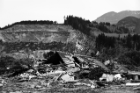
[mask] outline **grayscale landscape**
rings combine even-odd
[[[0,20],[0,85],[0,93],[140,93],[140,6],[140,2],[138,0],[120,0],[113,2],[110,0],[100,1],[94,0],[90,0],[86,2],[86,0],[72,0],[70,3],[70,0],[65,1],[63,0],[58,1],[54,0],[39,0],[31,0],[27,1],[21,0],[17,1],[17,0],[10,1],[6,0],[0,0],[0,9],[1,13]],[[100,3],[102,7],[108,6],[104,10],[96,8]],[[122,4],[126,1],[133,7],[131,7]],[[69,4],[73,4],[73,7],[69,5]],[[94,4],[93,6],[87,6]],[[60,15],[63,18],[59,18]],[[98,5],[95,5],[96,2]],[[92,9],[93,15],[91,12]],[[38,6],[38,8],[34,8]]]

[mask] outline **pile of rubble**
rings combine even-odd
[[[122,82],[126,79],[119,73],[116,73],[112,74],[110,70],[101,62],[93,58],[87,56],[79,55],[74,55],[66,54],[59,52],[49,52],[49,53],[45,55],[45,59],[39,60],[34,58],[35,63],[32,68],[13,77],[13,82],[22,82],[23,85],[29,88],[34,89],[42,89],[60,88],[77,88],[82,87],[92,88],[104,87],[109,86],[109,85],[114,83],[117,84],[124,84],[124,82]],[[6,83],[5,79],[0,78],[0,87],[5,85]]]

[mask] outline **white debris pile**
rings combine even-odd
[[[122,76],[120,75],[122,74],[115,74],[114,77],[115,80],[123,80]]]
[[[103,74],[101,78],[100,77],[100,81],[104,81],[103,80],[108,82],[112,82],[114,80],[114,76],[111,74]]]
[[[62,74],[61,79],[64,80],[66,82],[74,81],[75,80],[74,77],[73,73],[68,73],[63,75]]]
[[[126,80],[120,75],[122,74],[113,74],[115,75],[111,74],[105,74],[105,72],[102,76],[101,78],[100,76],[100,81],[107,81],[108,82],[119,81]]]
[[[37,76],[27,73],[23,73],[22,75],[21,73],[19,77],[23,79],[30,80],[37,77]]]

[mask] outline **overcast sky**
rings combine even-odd
[[[64,16],[71,15],[82,17],[86,19],[88,19],[92,21],[96,19],[98,17],[109,11],[113,11],[117,12],[125,10],[140,10],[140,0],[0,0],[0,27],[10,24],[14,22],[25,20],[51,20],[59,22],[57,23],[62,23],[64,19]]]

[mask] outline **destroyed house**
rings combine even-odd
[[[126,77],[127,79],[136,80],[140,80],[140,72],[136,71],[128,71],[127,75],[126,73]]]
[[[87,56],[86,57],[80,56],[74,56],[70,54],[67,54],[63,52],[58,51],[60,52],[52,52],[52,51],[48,53],[45,58],[47,59],[45,60],[44,60],[43,64],[48,64],[57,65],[62,64],[67,66],[68,67],[80,67],[82,69],[86,69],[90,68],[90,66],[94,68],[99,67],[103,68],[106,72],[107,72],[111,71],[101,62],[94,58]]]
[[[57,52],[63,61],[66,66],[69,67],[75,67],[76,65],[74,61],[73,56],[72,54],[68,54],[64,52],[58,51],[60,52]]]
[[[84,59],[84,62],[81,62],[79,59],[77,62],[78,64],[78,61],[82,63],[82,67],[85,65],[91,66],[95,68],[97,67],[101,67],[103,69],[107,72],[110,72],[110,69],[109,69],[100,61],[95,58],[89,56],[83,55],[76,55],[76,58],[80,58]],[[75,61],[76,61],[76,60],[75,59]]]

